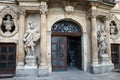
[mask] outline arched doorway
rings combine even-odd
[[[51,48],[51,54],[52,52],[51,58],[52,66],[52,70],[55,71],[67,70],[68,67],[76,67],[80,69],[82,68],[82,59],[81,55],[82,57],[81,44],[81,38],[82,32],[81,27],[77,24],[71,21],[60,21],[56,23],[55,23],[52,28],[52,33]]]

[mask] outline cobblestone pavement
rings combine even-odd
[[[15,79],[17,78],[7,79],[0,79],[1,80],[120,80],[120,73],[114,72],[107,73],[101,74],[93,74],[86,72],[84,72],[80,70],[67,70],[69,71],[56,72],[52,72],[50,75],[50,77],[45,77],[47,78],[42,77],[38,78],[31,78],[33,77],[29,78],[31,77],[27,78],[23,78]]]

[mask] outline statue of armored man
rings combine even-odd
[[[37,61],[36,63],[37,59],[36,61],[37,57],[35,51],[35,46],[36,46],[35,42],[39,40],[40,36],[40,32],[36,29],[36,26],[34,22],[33,24],[30,20],[28,23],[28,29],[27,29],[25,34],[24,37],[24,46],[26,54],[26,60],[25,61],[27,66],[36,66],[37,64],[36,65]]]

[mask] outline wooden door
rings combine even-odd
[[[76,47],[77,45],[76,51],[77,55],[77,59],[76,63],[78,68],[81,69],[82,69],[82,53],[81,48],[82,50],[81,45],[81,37],[77,37],[79,38],[76,38]]]
[[[66,55],[67,55],[66,39],[66,37],[58,36],[52,36],[52,70],[55,71],[67,70],[67,59],[66,61],[67,57]]]
[[[116,69],[120,69],[120,54],[119,45],[115,44],[112,44],[111,47],[111,54],[112,62],[114,65],[115,70]]]
[[[0,43],[0,75],[6,75],[10,74],[13,75],[15,74],[16,64],[16,45],[14,44],[12,44]]]

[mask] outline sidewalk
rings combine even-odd
[[[101,74],[92,74],[88,72],[84,72],[80,70],[73,70],[75,69],[66,71],[58,72],[52,72],[49,77],[41,77],[37,78],[39,77],[32,78],[34,77],[23,78],[19,78],[5,79],[0,79],[1,80],[120,80],[120,73],[114,72],[107,73]]]

